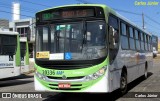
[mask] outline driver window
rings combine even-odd
[[[116,16],[110,15],[109,18],[109,30],[110,30],[110,28],[114,29],[110,32],[110,31],[108,31],[109,33],[109,45],[113,46],[115,47],[109,47],[109,54],[110,60],[109,58],[110,64],[112,64],[117,55],[118,51],[119,43],[119,32],[118,28],[119,30],[118,18],[114,17]],[[111,40],[113,41],[110,41]]]
[[[113,34],[114,40],[115,38],[115,43],[119,44],[117,43],[119,43],[119,39],[118,28],[119,30],[118,25],[118,19],[112,16],[110,16],[109,19],[109,26],[112,26],[114,29],[113,33],[114,32]],[[108,33],[111,34],[112,34],[112,33]]]

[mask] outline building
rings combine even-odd
[[[13,2],[12,5],[12,20],[10,23],[9,20],[4,19],[0,19],[0,30],[6,30],[18,32],[20,35],[20,37],[24,37],[27,38],[29,44],[29,48],[30,58],[32,58],[34,54],[34,50],[35,34],[35,20],[34,18],[22,19],[20,17],[21,12],[20,11],[20,3],[18,2]]]
[[[29,45],[28,43],[29,49],[30,58],[32,58],[34,54],[33,50],[34,51],[35,34],[35,26],[34,22],[35,24],[35,19],[31,18],[25,19],[21,19],[21,11],[20,13],[21,9],[21,6],[19,2],[13,2],[12,5],[12,15],[13,13],[12,18],[12,22],[9,22],[9,30],[12,31],[18,32],[21,38],[22,37],[27,38]]]
[[[9,20],[4,19],[0,19],[0,29],[3,30],[8,30],[9,28]]]
[[[29,44],[29,48],[30,58],[32,58],[34,54],[33,50],[34,51],[35,34],[35,19],[31,18],[27,19],[25,19],[15,20],[9,23],[9,30],[11,31],[15,31],[19,33],[20,35],[20,37],[27,37]]]

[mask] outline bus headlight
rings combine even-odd
[[[42,74],[36,71],[35,74],[37,77],[43,80],[46,80],[46,77]]]
[[[94,80],[102,76],[102,74],[103,76],[107,68],[107,66],[105,66],[96,72],[90,75],[87,75],[86,78],[87,81],[92,80]]]

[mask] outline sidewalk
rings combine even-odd
[[[33,58],[29,58],[29,72],[23,73],[26,75],[34,75],[34,70],[35,72],[34,67],[34,59]]]

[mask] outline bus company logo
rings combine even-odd
[[[63,74],[62,79],[66,79],[68,78],[64,75]]]
[[[73,72],[71,73],[73,74],[77,74],[75,75],[80,74],[84,74],[86,72],[80,71],[75,71]]]
[[[2,98],[11,98],[11,93],[2,93]]]

